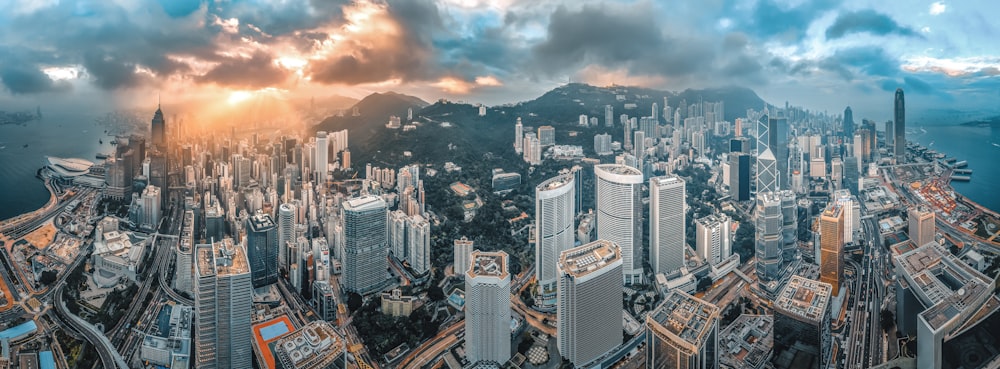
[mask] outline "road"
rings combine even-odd
[[[69,311],[64,304],[62,290],[64,286],[59,286],[55,291],[55,311],[62,321],[70,325],[74,330],[83,335],[90,344],[97,350],[102,362],[102,367],[107,368],[129,369],[128,365],[106,336],[100,330]]]
[[[417,369],[431,363],[433,359],[440,355],[444,351],[456,344],[459,339],[457,335],[464,332],[465,325],[464,322],[458,322],[440,332],[433,338],[424,342],[421,346],[414,350],[401,361],[398,368],[412,368]]]
[[[853,301],[849,315],[850,322],[848,339],[842,346],[847,356],[845,363],[845,368],[868,368],[883,362],[884,358],[884,338],[881,327],[881,312],[884,305],[885,283],[883,271],[886,251],[882,249],[873,219],[861,223],[864,229],[865,252],[860,263],[845,257],[845,261],[855,270],[854,285],[849,302]]]

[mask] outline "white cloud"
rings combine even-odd
[[[939,2],[935,2],[930,5],[929,13],[932,15],[938,15],[944,13],[946,10],[946,6],[943,2],[937,1]]]

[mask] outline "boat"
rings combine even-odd
[[[962,168],[968,165],[967,161],[963,160],[955,163],[954,166],[957,168]]]
[[[96,154],[96,159],[103,160],[108,158],[110,156],[107,154],[101,153],[97,153],[99,154]]]
[[[974,172],[970,169],[956,169],[955,168],[954,173],[959,174],[970,175]]]
[[[24,144],[22,148],[27,148],[29,145],[28,144]]]
[[[991,144],[996,147],[1000,147],[1000,144],[994,142],[994,143]]]
[[[103,140],[101,139],[99,139],[99,144],[103,144]]]
[[[970,176],[962,176],[954,175],[950,178],[954,181],[970,182],[971,178]]]

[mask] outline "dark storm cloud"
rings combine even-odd
[[[714,56],[713,47],[689,38],[675,38],[664,34],[658,27],[658,21],[646,6],[598,6],[586,5],[578,10],[571,10],[560,6],[550,17],[546,39],[532,49],[536,68],[548,74],[558,74],[582,65],[596,64],[612,69],[624,67],[633,73],[678,76],[698,71],[704,68],[706,60],[711,60]]]
[[[117,57],[112,55],[95,52],[90,52],[83,55],[83,66],[96,85],[106,90],[135,87],[148,82],[148,78],[137,73],[137,64]]]
[[[70,87],[68,84],[55,82],[47,75],[39,69],[25,65],[4,65],[0,67],[0,80],[5,88],[13,94],[30,94],[59,91],[67,91]]]
[[[825,34],[827,39],[838,39],[850,34],[859,33],[869,33],[875,35],[882,35],[895,34],[905,36],[912,36],[921,37],[917,32],[910,28],[899,24],[886,14],[879,13],[873,10],[861,10],[852,12],[844,12],[840,14],[832,25],[826,30]]]
[[[909,76],[905,76],[903,79],[907,92],[912,91],[917,93],[928,94],[934,92],[935,90],[930,84],[916,77]]]
[[[837,0],[827,0],[805,1],[801,4],[790,8],[771,0],[759,0],[753,10],[750,19],[752,23],[743,27],[744,31],[764,39],[771,39],[775,38],[789,42],[798,42],[805,38],[807,29],[812,22],[824,13],[836,7],[841,2]],[[741,19],[738,15],[735,19]]]
[[[194,78],[200,83],[212,83],[222,86],[241,88],[261,88],[279,84],[287,80],[290,72],[277,66],[272,56],[264,52],[259,51],[247,58],[238,57],[226,59],[217,65],[204,75]]]
[[[435,52],[431,38],[433,34],[442,30],[442,23],[437,5],[428,1],[400,1],[391,3],[386,16],[402,28],[397,34],[382,34],[375,30],[370,34],[343,41],[349,44],[347,49],[351,52],[332,55],[327,59],[310,62],[308,69],[313,81],[324,83],[338,83],[350,85],[379,82],[397,78],[403,81],[418,81],[432,78],[441,72],[435,63]]]

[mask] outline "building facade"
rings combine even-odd
[[[470,269],[466,271],[465,281],[466,299],[465,308],[466,356],[471,364],[488,363],[499,365],[506,363],[511,357],[511,331],[510,326],[511,312],[510,308],[511,280],[508,267],[508,256],[504,251],[492,252],[474,251],[471,256]]]
[[[623,261],[622,266],[624,284],[642,283],[644,278],[642,263],[643,250],[642,243],[642,221],[643,205],[641,201],[642,172],[632,167],[618,164],[602,164],[594,167],[595,177],[595,194],[597,239],[612,241],[621,248]]]
[[[674,271],[680,270],[684,265],[685,252],[687,247],[686,240],[686,182],[681,178],[675,175],[650,178],[649,183],[650,231],[649,235],[650,245],[649,249],[650,259],[654,274],[669,274]]]
[[[623,340],[623,324],[621,300],[623,287],[621,275],[624,259],[620,248],[609,240],[600,240],[567,250],[560,254],[559,269],[557,319],[557,344],[560,354],[578,367],[583,367],[621,345]]]

